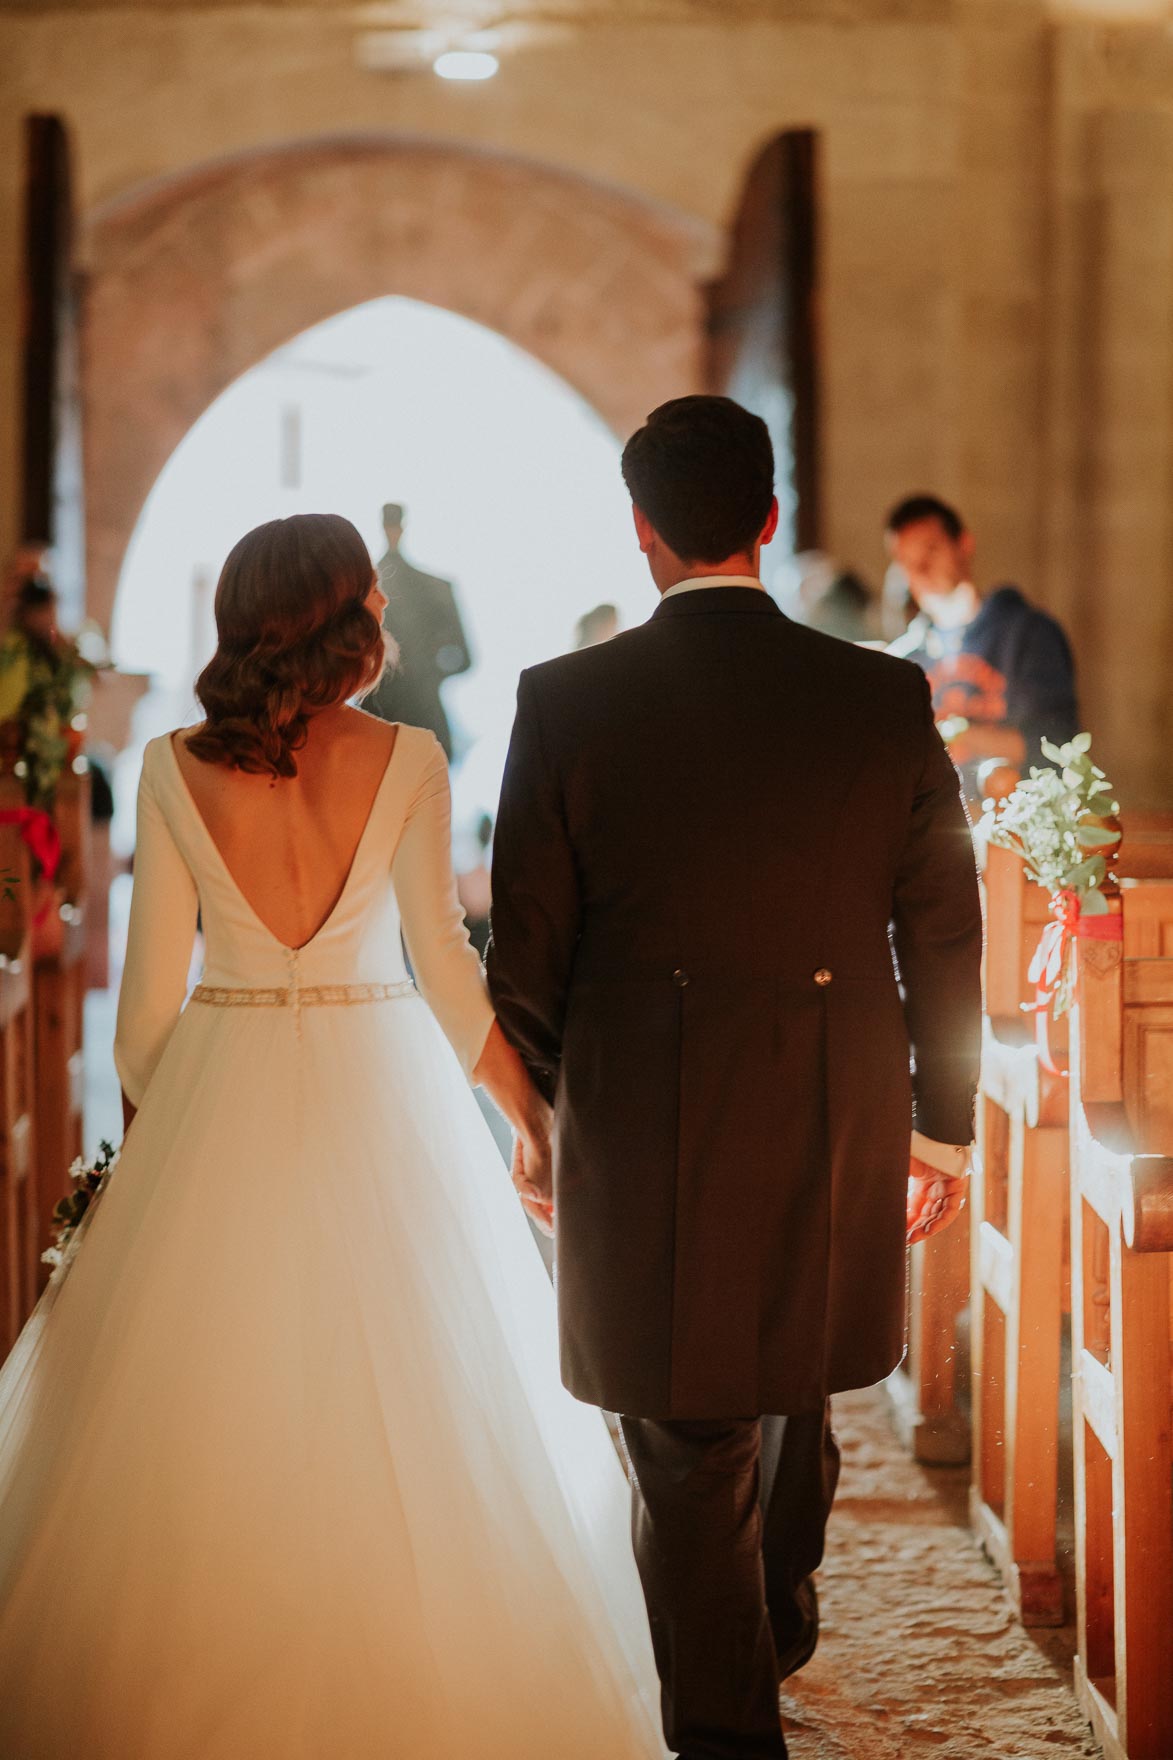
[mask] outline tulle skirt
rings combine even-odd
[[[423,1003],[408,999],[369,1005],[291,1009],[189,1007],[174,1034],[71,1268],[49,1291],[0,1374],[0,1757],[10,1760],[638,1760],[664,1755],[646,1618],[628,1539],[627,1490],[602,1418],[567,1396],[558,1379],[552,1294],[533,1241],[474,1099]]]

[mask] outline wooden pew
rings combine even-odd
[[[1173,1346],[1173,958],[1136,952],[1154,941],[1153,921],[1164,923],[1167,887],[1139,882],[1123,889],[1124,939],[1079,943],[1077,1005],[1072,1022],[1071,1178],[1073,1373],[1078,1649],[1075,1667],[1076,1691],[1109,1760],[1167,1760],[1173,1753]]]
[[[1062,1624],[1063,1592],[1055,1552],[1063,1315],[1069,1311],[1068,1206],[1068,1082],[1042,1066],[1022,1005],[1035,999],[1026,971],[1050,912],[1046,893],[1028,880],[1020,858],[993,845],[983,861],[987,914],[986,1000],[977,1148],[972,1183],[971,1333],[973,1446],[970,1515],[976,1534],[1000,1572],[1025,1625]],[[1173,818],[1131,815],[1117,869],[1173,875]],[[1133,892],[1128,920],[1130,936],[1148,938],[1135,951],[1173,951],[1173,888],[1153,887]],[[1066,1062],[1067,1023],[1063,1019],[1049,1026],[1055,1060]]]
[[[973,1452],[970,1515],[976,1534],[997,1566],[1025,1624],[1062,1624],[1063,1594],[1055,1554],[1061,1330],[1066,1301],[1067,1081],[1043,1068],[1036,1052],[1033,1025],[1020,1006],[1035,999],[1026,971],[1050,914],[1047,894],[1028,880],[1020,857],[991,845],[984,859],[987,929],[982,1067],[971,1191],[971,1332]],[[1052,1046],[1058,1054],[1066,1051],[1066,1022],[1051,1025]]]
[[[0,870],[14,877],[11,899],[0,897],[0,1360],[7,1354],[35,1301],[39,1282],[39,1215],[36,1202],[33,1109],[33,1036],[32,969],[29,917],[31,896],[29,856],[15,825],[0,825]]]
[[[966,1406],[969,1376],[959,1325],[969,1294],[970,1221],[968,1207],[951,1227],[912,1248],[908,1253],[907,1344],[905,1359],[886,1382],[893,1422],[900,1439],[916,1459],[927,1464],[963,1464],[970,1458],[970,1429]]]
[[[86,968],[85,903],[89,869],[89,775],[70,771],[61,778],[55,812],[62,848],[56,900],[44,924],[34,931],[34,1031],[36,1074],[36,1131],[40,1251],[53,1239],[52,1214],[59,1199],[70,1189],[69,1166],[83,1151],[84,1059],[83,1045]],[[48,1267],[42,1267],[41,1284],[48,1280]]]
[[[909,1252],[909,1341],[905,1361],[887,1383],[896,1430],[917,1459],[927,1463],[974,1463],[976,1487],[972,1516],[1027,1623],[1054,1623],[1062,1617],[1054,1563],[1054,1512],[1057,1453],[1059,1334],[1046,1317],[1054,1308],[1058,1265],[1061,1312],[1067,1307],[1065,1135],[1067,1092],[1036,1069],[1032,1030],[1019,1005],[1034,999],[1026,973],[1051,910],[1046,892],[1026,880],[1022,864],[1011,852],[991,847],[983,856],[987,914],[986,999],[982,1092],[978,1112],[979,1145],[970,1205],[953,1227]],[[1173,876],[1173,814],[1128,813],[1118,871],[1134,877]],[[971,1364],[980,1370],[983,1411],[970,1414]],[[1055,1217],[1046,1243],[1039,1237],[1038,1216]],[[1052,1027],[1053,1047],[1065,1051],[1065,1024]],[[1025,1269],[1016,1256],[1016,1243],[1029,1242]],[[1044,1408],[1034,1404],[1035,1393],[1052,1387]],[[981,1292],[974,1312],[970,1303],[971,1288]],[[1028,1434],[1028,1427],[1038,1416],[1043,1428]]]

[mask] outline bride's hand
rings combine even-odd
[[[518,1051],[507,1041],[498,1021],[494,1020],[473,1073],[474,1081],[483,1085],[515,1130],[512,1177],[522,1203],[539,1228],[548,1235],[552,1235],[553,1189],[551,1134],[554,1114],[547,1100],[539,1093]]]
[[[515,1137],[511,1173],[513,1182],[523,1206],[542,1232],[549,1236],[553,1236],[553,1197],[552,1152],[549,1132],[545,1131],[520,1133]]]

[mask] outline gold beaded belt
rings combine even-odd
[[[398,982],[319,985],[291,985],[287,987],[253,988],[197,985],[191,995],[190,1001],[221,1007],[279,1007],[350,1006],[412,997],[418,994],[413,982],[406,980]]]

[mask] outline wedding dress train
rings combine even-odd
[[[402,727],[340,899],[318,935],[297,953],[280,945],[235,884],[199,815],[167,738],[146,748],[131,936],[119,1021],[119,1073],[140,1113],[68,1274],[54,1282],[0,1374],[0,1755],[5,1760],[641,1760],[662,1755],[656,1678],[627,1530],[627,1491],[601,1416],[571,1400],[558,1381],[552,1294],[509,1181],[442,1028],[468,1070],[479,1054],[492,1017],[450,882],[447,773],[432,736]],[[198,906],[206,939],[205,983],[182,1006]],[[430,1009],[408,982],[400,949],[401,912],[416,978]]]

